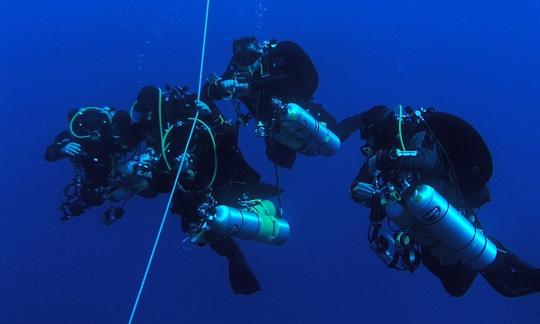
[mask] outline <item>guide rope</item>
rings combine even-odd
[[[185,148],[180,163],[167,204],[166,208],[163,214],[161,223],[149,257],[147,265],[132,309],[128,324],[132,323],[148,276],[157,247],[159,242],[169,209],[170,209],[184,163],[187,151],[189,147],[199,115],[199,111],[197,110],[195,115],[193,118],[193,122]],[[201,56],[197,97],[197,100],[200,100],[205,54],[208,25],[208,21],[210,4],[210,0],[206,0],[206,4],[205,17],[203,38]]]

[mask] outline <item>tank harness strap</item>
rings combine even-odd
[[[276,183],[277,188],[277,192],[279,208],[278,215],[281,218],[283,216],[283,212],[281,196],[281,190],[279,176],[279,172],[277,164],[274,161],[274,168]]]

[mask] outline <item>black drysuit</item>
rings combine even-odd
[[[81,198],[86,204],[93,205],[100,205],[103,201],[103,197],[95,193],[95,189],[99,187],[109,187],[111,177],[114,177],[114,171],[116,167],[117,160],[122,156],[134,148],[136,144],[132,139],[131,128],[131,120],[128,113],[121,111],[116,111],[113,116],[109,127],[105,128],[98,138],[78,138],[68,131],[63,131],[56,136],[53,143],[47,147],[44,157],[46,161],[54,162],[64,158],[69,158],[74,165],[80,168],[84,176],[82,186],[82,190],[83,194]],[[71,142],[80,144],[82,152],[77,156],[72,157],[62,152],[62,149]],[[78,111],[72,111],[68,116],[70,121]],[[81,120],[84,124],[84,114]]]
[[[489,192],[484,182],[491,176],[491,165],[484,163],[467,166],[448,149],[452,145],[451,140],[455,140],[457,145],[461,145],[460,152],[467,154],[467,145],[471,146],[469,151],[481,155],[485,148],[472,136],[469,140],[454,135],[446,137],[443,131],[438,133],[446,138],[438,138],[435,131],[428,126],[416,123],[404,124],[403,135],[406,149],[418,151],[417,157],[390,158],[391,150],[399,148],[397,141],[397,121],[392,114],[383,113],[386,108],[378,106],[363,114],[351,117],[340,123],[340,134],[343,142],[357,129],[363,131],[362,137],[370,141],[376,154],[372,159],[377,159],[377,166],[382,172],[382,178],[412,172],[418,177],[417,183],[431,185],[456,208],[463,211],[464,215],[477,227],[481,228],[478,218],[472,208],[477,208],[489,201]],[[453,296],[461,296],[466,293],[479,273],[485,278],[492,287],[504,296],[513,297],[540,292],[540,269],[533,268],[521,260],[495,239],[489,238],[499,249],[495,260],[489,267],[478,272],[471,269],[461,262],[453,264],[444,264],[430,252],[430,247],[422,247],[422,261],[426,268],[440,279],[447,292]],[[462,127],[462,134],[469,131],[466,122],[458,122],[450,115],[438,113],[432,119],[432,127],[442,120],[455,123],[456,128]],[[366,161],[351,186],[351,191],[360,182],[372,183],[373,177],[368,173],[369,161]],[[451,169],[457,166],[458,174],[452,176]],[[476,173],[468,173],[469,169]],[[473,180],[477,178],[476,186]],[[355,199],[355,194],[350,195]],[[448,144],[443,146],[441,142]]]
[[[237,79],[250,85],[249,93],[239,98],[249,111],[249,116],[268,125],[275,116],[275,108],[272,103],[272,99],[276,98],[285,103],[293,102],[298,104],[319,120],[325,122],[331,130],[335,130],[337,126],[335,118],[325,110],[323,106],[312,101],[312,97],[318,86],[318,75],[315,67],[310,58],[300,46],[293,42],[285,41],[278,43],[274,46],[270,46],[261,58],[261,69],[253,74],[249,73],[247,77],[239,71],[232,60],[221,79]],[[268,158],[273,162],[282,167],[289,168],[293,166],[297,153],[292,149],[271,139],[270,137],[266,137],[267,151]],[[230,96],[228,92],[223,90],[217,82],[207,82],[203,88],[202,97],[212,105],[214,100],[221,100]],[[236,76],[240,73],[240,77]]]
[[[193,159],[195,175],[182,175],[180,181],[183,190],[177,191],[174,198],[172,211],[181,217],[181,226],[184,232],[189,231],[190,225],[201,221],[197,209],[206,199],[208,191],[221,204],[236,206],[242,193],[254,194],[261,198],[268,198],[277,194],[277,188],[261,183],[259,174],[248,165],[237,146],[237,127],[227,122],[214,105],[211,115],[199,117],[211,130],[215,140],[217,161],[214,158],[214,149],[207,131],[202,128],[194,134],[189,151]],[[229,276],[232,289],[239,294],[252,294],[260,290],[259,283],[235,241],[229,237],[214,237],[210,234],[205,237],[212,249],[229,260]],[[137,102],[141,105],[150,105],[152,112],[151,122],[139,122],[136,126],[141,141],[144,137],[157,152],[161,151],[157,108],[158,96],[156,87],[145,87],[138,95]],[[186,121],[195,115],[194,107],[187,108],[172,100],[163,103],[163,125],[171,125],[181,121]],[[151,185],[159,192],[170,192],[177,168],[167,169],[162,159],[154,170]],[[170,152],[166,153],[174,164],[174,158],[183,152],[192,123],[188,122],[182,127],[173,129],[168,139]],[[217,171],[214,181],[212,180],[216,166]]]

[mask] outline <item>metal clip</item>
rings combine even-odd
[[[258,121],[255,127],[254,131],[256,136],[262,138],[267,137],[268,134],[267,129],[265,125],[262,121]]]

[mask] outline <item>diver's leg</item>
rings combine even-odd
[[[257,279],[235,241],[231,238],[225,238],[210,244],[212,249],[218,253],[218,254],[227,258],[229,262],[229,278],[232,289],[237,294],[243,294],[250,295],[262,290]]]
[[[462,264],[458,264],[446,266],[441,264],[440,261],[429,253],[423,253],[422,259],[423,263],[429,271],[439,278],[447,293],[454,297],[461,297],[468,291],[475,279],[478,273],[475,271],[468,268]]]
[[[334,132],[338,131],[339,127],[338,123],[336,119],[329,111],[325,109],[323,105],[313,102],[311,102],[304,105],[315,118],[320,121],[325,123],[330,130]],[[356,130],[358,130],[358,125],[356,125]]]
[[[212,234],[207,232],[204,237],[203,242],[214,242],[209,244],[212,249],[222,256],[226,257],[229,263],[229,275],[230,283],[234,292],[238,294],[252,294],[261,290],[261,288],[255,275],[250,268],[243,254],[236,243],[232,238],[219,238]],[[192,195],[179,193],[175,197],[174,203],[171,211],[181,216],[181,227],[184,232],[189,232],[191,224],[199,222],[200,218],[197,212],[197,207],[201,204],[201,199],[195,199]]]
[[[490,237],[490,240],[496,244],[498,248],[497,256],[494,262],[486,269],[482,271],[482,275],[491,286],[501,294],[507,297],[517,297],[540,292],[540,269],[534,268],[523,261],[509,250],[496,239]]]

